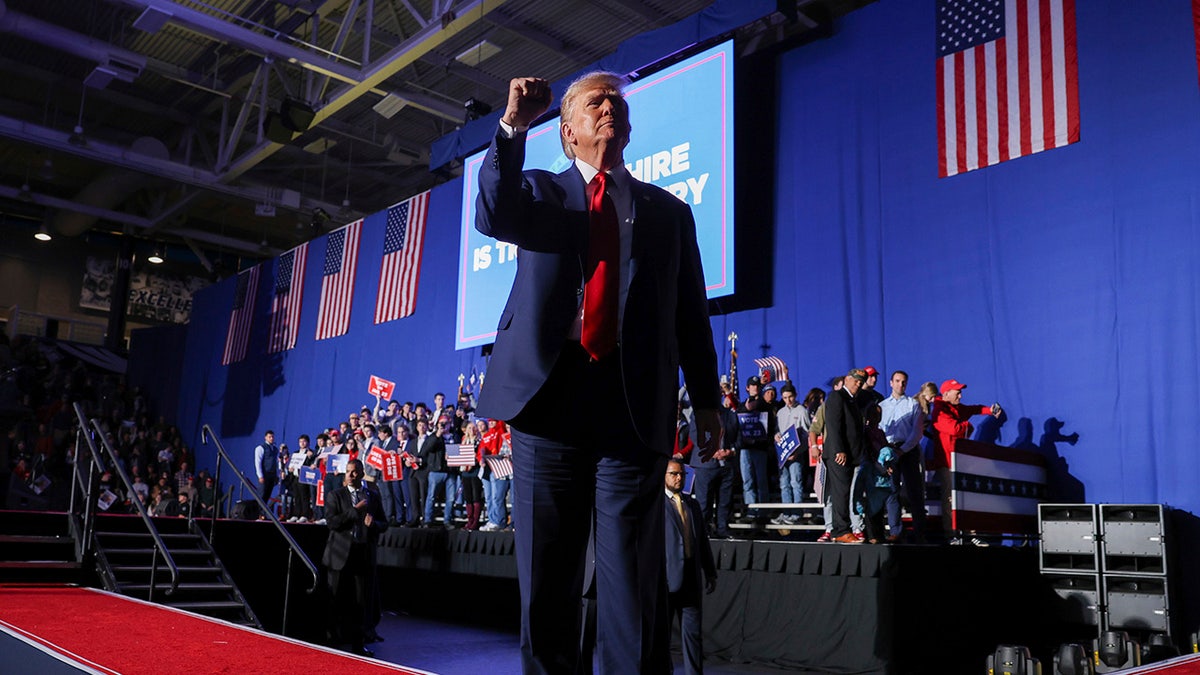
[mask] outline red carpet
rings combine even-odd
[[[359,657],[223,622],[93,589],[66,586],[0,585],[0,629],[64,660],[100,672],[127,675],[164,673],[180,665],[178,672],[245,673],[346,672],[365,675],[404,673],[414,675],[425,673],[376,660]]]
[[[1200,654],[1192,654],[1130,670],[1122,671],[1131,675],[1149,673],[1154,673],[1160,675],[1193,675],[1200,674]]]

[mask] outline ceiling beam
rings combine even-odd
[[[466,0],[450,11],[458,18],[448,21],[444,27],[439,23],[431,24],[385,54],[378,63],[371,64],[365,69],[361,82],[348,84],[335,93],[328,104],[318,110],[313,121],[313,126],[318,125],[378,86],[386,80],[459,33],[482,19],[484,15],[503,4],[504,0]],[[282,145],[267,141],[241,155],[221,176],[221,181],[232,181],[276,152]]]
[[[0,184],[0,197],[28,201],[40,206],[81,213],[124,225],[128,225],[153,232],[156,225],[149,219],[131,214],[98,207],[44,194],[32,193],[23,193],[20,189]],[[171,230],[176,235],[192,239],[231,250],[249,253],[263,257],[271,257],[281,252],[275,249],[265,250],[261,245],[201,230],[185,229]]]
[[[318,207],[327,210],[341,206],[300,196],[298,208],[282,201],[281,189],[252,186],[239,186],[219,182],[217,174],[169,160],[153,158],[95,139],[88,139],[86,145],[77,145],[69,141],[70,134],[8,117],[0,116],[0,136],[36,145],[102,163],[125,168],[257,203],[268,203],[292,210],[310,213]]]
[[[144,9],[154,9],[170,16],[170,23],[193,32],[233,44],[265,58],[280,59],[317,73],[343,82],[354,83],[360,79],[362,74],[357,65],[347,60],[332,60],[333,54],[324,50],[320,53],[280,39],[290,37],[280,33],[272,37],[232,23],[224,19],[165,0],[110,0],[122,5]]]

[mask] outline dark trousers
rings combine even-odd
[[[925,532],[926,511],[925,504],[925,483],[924,472],[921,465],[921,450],[919,446],[899,456],[897,463],[897,473],[900,481],[899,492],[907,501],[908,509],[912,516],[913,533],[918,540],[923,539]]]
[[[850,494],[854,471],[854,463],[848,460],[846,465],[838,465],[831,457],[825,460],[826,466],[826,493],[832,507],[832,525],[831,536],[837,537],[851,532],[850,515]]]
[[[424,469],[419,469],[411,473],[408,483],[407,505],[409,525],[415,525],[420,521],[424,511],[426,495],[428,491],[428,471]]]
[[[728,526],[732,509],[734,474],[732,458],[727,460],[726,466],[721,466],[714,461],[710,461],[711,467],[707,466],[695,469],[695,478],[692,495],[700,504],[705,524],[713,523],[713,514],[715,510],[715,528],[713,532],[718,536],[725,536],[729,534]]]
[[[673,625],[678,625],[680,629],[680,640],[684,664],[684,672],[688,675],[698,675],[703,672],[702,615],[702,596],[694,565],[689,561],[686,565],[683,583],[680,591],[668,595],[668,603]]]
[[[351,547],[348,559],[341,570],[327,569],[327,580],[332,599],[332,605],[330,635],[334,641],[349,645],[353,648],[361,648],[364,643],[368,620],[367,616],[369,595],[374,572],[368,565],[368,544],[355,544]]]
[[[261,497],[264,503],[265,503],[270,507],[269,501],[270,503],[271,496],[278,481],[278,478],[274,472],[269,473],[265,473],[263,477],[263,481],[261,485]]]
[[[575,673],[579,657],[581,600],[588,541],[594,518],[598,673],[664,672],[669,665],[665,578],[663,484],[668,448],[655,452],[640,442],[628,416],[617,353],[593,363],[578,345],[567,345],[545,385],[512,423],[514,510],[516,557],[521,600],[521,653],[524,673]],[[607,413],[580,418],[579,410],[603,410]]]

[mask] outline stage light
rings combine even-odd
[[[1093,675],[1095,671],[1086,649],[1081,644],[1069,643],[1060,646],[1054,657],[1054,668],[1053,675]]]
[[[1149,636],[1147,642],[1142,648],[1142,664],[1149,664],[1180,656],[1179,650],[1172,642],[1169,635],[1158,633],[1154,633]]]
[[[474,98],[470,98],[464,103],[464,107],[466,114],[466,121],[469,122],[484,117],[492,111],[492,107],[484,102],[478,100]]]
[[[158,265],[164,263],[164,249],[161,244],[156,246],[152,253],[148,256],[147,261],[152,264]]]
[[[998,645],[992,655],[987,656],[987,667],[989,675],[1041,675],[1040,662],[1031,656],[1028,648],[1023,646]]]
[[[48,230],[48,229],[44,222],[40,227],[37,233],[35,233],[34,238],[40,241],[47,242],[52,240],[52,237]]]
[[[1103,631],[1097,640],[1093,641],[1093,653],[1097,673],[1105,673],[1114,672],[1134,666],[1141,665],[1140,650],[1138,643],[1130,638],[1128,634],[1123,631]]]

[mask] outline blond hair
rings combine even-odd
[[[568,143],[562,128],[563,124],[573,116],[578,96],[596,87],[603,87],[608,90],[623,95],[623,89],[629,83],[626,77],[610,71],[592,71],[581,76],[573,81],[562,96],[560,110],[560,142],[565,155],[571,160],[575,160],[575,153]]]

